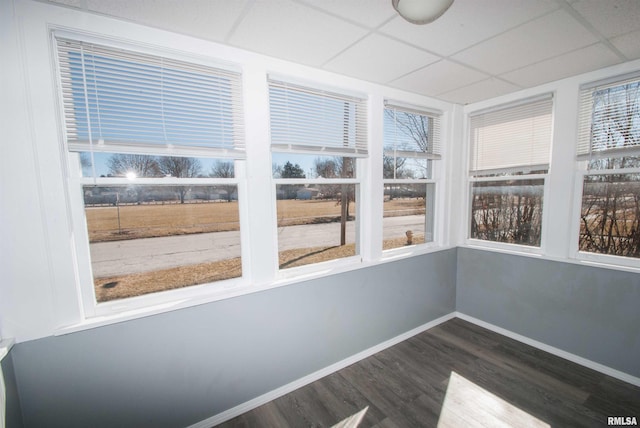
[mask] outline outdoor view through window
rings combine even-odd
[[[384,111],[383,192],[383,249],[385,250],[420,244],[433,241],[433,235],[435,192],[435,182],[432,178],[433,161],[440,158],[440,115],[405,109],[387,104]]]
[[[113,154],[95,154],[94,158],[106,157],[107,173],[100,178],[125,177],[132,182],[126,185],[104,185],[84,184],[83,195],[96,297],[99,302],[237,277],[241,276],[240,233],[237,185],[230,180],[228,184],[206,185],[191,180],[183,185],[175,185],[182,178],[194,178],[204,181],[207,177],[234,179],[233,161],[177,157],[159,157],[147,155]],[[92,170],[88,154],[82,152],[81,157],[85,164],[84,170]],[[170,185],[163,184],[162,179],[179,178]]]
[[[357,158],[367,156],[366,115],[366,99],[271,79],[269,85],[270,118],[272,158],[277,210],[277,234],[280,270],[358,255],[358,229],[359,175]]]
[[[584,174],[579,236],[579,250],[589,253],[638,258],[640,257],[640,77],[636,76],[631,78],[619,80],[615,82],[586,87],[581,92],[581,117],[578,155],[580,161],[586,161],[587,165]]]
[[[553,97],[549,94],[488,110],[473,113],[470,118],[470,166],[469,176],[471,197],[469,238],[474,239],[535,247],[540,247],[542,243],[542,228],[545,183],[549,169],[553,122],[552,117]]]
[[[331,157],[300,155],[285,155],[284,164],[274,163],[273,170],[276,186],[278,233],[279,267],[283,269],[352,256],[356,255],[357,184],[338,181],[343,178],[351,179],[355,176],[356,160],[350,157]],[[306,172],[301,165],[310,165]],[[274,155],[274,161],[283,156]],[[295,179],[302,180],[295,183]]]
[[[80,163],[81,177],[71,179],[80,186],[85,214],[76,224],[86,223],[93,287],[83,284],[83,292],[92,294],[98,303],[242,276],[240,247],[239,196],[235,164],[244,157],[242,119],[240,73],[90,43],[58,38],[58,66],[64,111],[66,144],[72,161]],[[85,243],[78,241],[80,254],[86,253]]]

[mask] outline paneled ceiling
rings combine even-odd
[[[221,43],[460,104],[467,104],[573,75],[640,58],[640,0],[455,0],[450,9],[436,21],[423,26],[410,24],[397,15],[389,0],[48,0],[59,4]]]

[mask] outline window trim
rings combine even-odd
[[[366,163],[371,161],[370,132],[371,108],[368,95],[299,79],[267,73],[267,93],[269,108],[269,126],[270,134],[269,143],[271,159],[274,153],[286,153],[307,156],[334,156],[349,157],[356,163],[355,176],[351,178],[275,178],[271,175],[272,207],[274,214],[272,228],[274,232],[275,266],[275,280],[279,280],[307,276],[330,271],[343,266],[362,264],[364,257],[363,253],[362,208],[356,210],[355,229],[355,244],[356,254],[352,256],[329,260],[290,268],[280,269],[279,262],[280,249],[278,240],[277,185],[296,184],[304,185],[309,184],[350,184],[356,186],[356,204],[361,205],[364,199],[363,185],[366,177],[363,171]],[[273,127],[274,117],[279,124],[287,110],[288,103],[283,105],[281,95],[272,99],[272,89],[304,93],[321,101],[326,97],[351,103],[356,112],[352,122],[348,124],[354,127],[353,147],[342,148],[331,145],[325,146],[313,143],[295,144],[273,143]],[[274,113],[274,100],[278,107]]]
[[[137,180],[130,180],[126,178],[101,178],[82,177],[82,169],[80,165],[80,153],[68,151],[67,156],[70,173],[67,182],[69,197],[69,208],[71,212],[71,225],[74,232],[73,243],[77,286],[86,318],[99,317],[166,304],[176,301],[226,293],[229,289],[241,287],[249,283],[245,262],[246,254],[245,245],[242,245],[245,233],[240,205],[244,195],[243,178],[239,177],[236,169],[236,178],[184,178],[180,179],[148,178]],[[84,185],[122,186],[132,184],[156,185],[181,185],[188,184],[202,186],[233,184],[237,186],[239,207],[239,212],[242,276],[213,282],[181,287],[169,290],[159,291],[126,298],[103,302],[98,302],[95,295],[88,231],[82,190]],[[244,162],[241,160],[235,160],[236,164]]]
[[[639,155],[640,145],[617,148],[610,148],[597,151],[592,151],[591,128],[593,122],[592,91],[598,89],[614,88],[631,83],[640,83],[640,70],[636,66],[635,70],[620,74],[610,74],[603,78],[578,85],[576,104],[577,125],[574,152],[574,181],[572,215],[569,249],[569,259],[583,263],[635,272],[640,272],[640,258],[622,256],[589,252],[580,250],[580,235],[584,182],[587,176],[619,174],[640,174],[640,167],[609,169],[589,169],[589,160],[621,157],[627,154]]]
[[[228,151],[195,147],[153,147],[148,148],[145,144],[111,144],[107,150],[96,146],[97,151],[156,156],[192,156],[233,161],[237,167],[235,177],[230,179],[214,178],[145,178],[139,183],[171,185],[188,184],[205,185],[235,184],[238,191],[242,276],[225,280],[161,291],[105,302],[97,302],[95,293],[87,225],[85,214],[82,187],[87,184],[124,185],[133,183],[126,178],[83,177],[78,146],[68,142],[66,136],[66,121],[63,98],[57,40],[66,39],[95,44],[115,49],[122,49],[134,54],[151,55],[223,70],[239,74],[242,85],[241,67],[230,63],[214,61],[210,58],[182,51],[153,47],[130,41],[124,41],[56,28],[51,28],[49,35],[53,66],[52,70],[58,134],[58,145],[63,161],[68,219],[71,235],[71,245],[76,291],[83,321],[79,324],[91,324],[92,320],[140,311],[147,312],[166,305],[172,306],[186,300],[214,298],[227,295],[232,290],[241,290],[250,282],[249,265],[249,252],[245,244],[248,234],[242,199],[246,197],[245,155],[237,156]],[[243,119],[240,124],[242,128],[242,138],[245,138],[246,123]],[[244,95],[241,91],[239,100],[242,112]]]
[[[544,195],[548,193],[549,181],[549,173],[544,174],[515,175],[496,177],[468,177],[467,182],[467,189],[468,195],[466,203],[467,219],[465,244],[478,248],[486,247],[495,249],[510,250],[519,253],[524,253],[540,255],[546,254],[546,240],[545,225],[547,221],[548,212],[545,202]],[[541,218],[541,231],[540,246],[531,246],[520,244],[486,240],[471,237],[471,221],[473,198],[473,192],[472,188],[474,182],[510,181],[527,180],[535,180],[540,179],[544,180],[543,189],[543,206]]]
[[[350,178],[333,178],[329,179],[321,178],[305,179],[287,178],[272,178],[272,199],[273,209],[276,214],[274,219],[273,230],[276,231],[274,243],[276,254],[275,267],[275,280],[288,279],[292,279],[325,272],[329,272],[334,269],[347,265],[361,264],[363,262],[362,247],[362,226],[361,215],[357,215],[355,220],[356,234],[355,240],[356,254],[352,256],[329,260],[290,268],[280,269],[279,264],[279,245],[277,237],[278,224],[277,211],[277,185],[309,185],[348,184],[356,186],[357,192],[356,201],[360,204],[363,197],[361,173],[359,172],[363,158],[352,157],[356,164],[356,177]],[[313,155],[306,151],[305,155]],[[283,153],[278,150],[277,153]]]
[[[585,177],[591,175],[634,174],[640,173],[640,167],[636,168],[603,170],[588,170],[586,161],[578,159],[578,167],[575,172],[574,198],[574,202],[572,211],[573,215],[572,228],[570,236],[570,258],[579,262],[591,263],[608,267],[613,267],[630,268],[634,271],[640,271],[640,258],[637,258],[583,251],[579,250],[580,229],[581,223],[580,221],[582,210],[583,186]]]
[[[640,157],[640,145],[631,146],[627,146],[620,148],[608,148],[594,151],[591,136],[591,128],[593,124],[593,90],[613,89],[617,87],[633,83],[640,84],[640,70],[633,72],[614,76],[580,85],[579,90],[579,97],[577,105],[578,123],[576,150],[578,161],[611,157],[624,156],[624,154],[630,152]]]
[[[556,104],[556,94],[552,91],[547,91],[538,94],[493,105],[466,113],[465,118],[466,123],[465,158],[465,171],[466,178],[465,183],[467,196],[464,203],[460,205],[465,211],[466,224],[464,231],[464,244],[476,248],[483,248],[516,253],[541,256],[547,253],[546,225],[549,217],[549,210],[545,200],[549,192],[553,150],[555,146],[555,138],[554,128]],[[472,118],[479,115],[497,112],[543,102],[550,100],[551,128],[548,157],[549,163],[536,165],[526,165],[495,169],[471,170],[473,156],[472,145]],[[473,182],[528,180],[543,179],[543,207],[541,215],[541,229],[540,246],[529,246],[516,243],[510,243],[484,240],[471,237],[471,223],[473,200]],[[486,176],[493,173],[502,173],[507,174],[502,176]],[[530,173],[538,170],[545,170],[545,173]],[[514,172],[523,172],[523,175],[515,175]]]
[[[433,184],[433,194],[431,198],[425,197],[425,243],[384,249],[384,204],[381,213],[381,228],[380,235],[382,252],[381,259],[390,259],[403,254],[413,254],[424,249],[442,247],[440,233],[441,229],[440,212],[439,206],[444,203],[439,196],[442,179],[441,180],[442,163],[446,161],[444,154],[446,150],[445,144],[444,131],[445,114],[442,110],[416,105],[393,99],[384,99],[382,109],[382,159],[377,160],[381,162],[386,152],[385,145],[384,117],[387,110],[397,111],[424,116],[433,120],[434,131],[433,136],[434,141],[430,150],[423,152],[418,152],[394,150],[394,155],[406,153],[410,157],[427,160],[430,164],[430,178],[413,179],[409,178],[384,178],[384,172],[380,178],[380,183],[383,189],[382,194],[384,200],[384,186],[388,184],[424,184],[428,186]],[[433,218],[429,219],[426,204],[430,198],[433,204],[431,214]],[[432,241],[426,241],[427,227],[431,222]]]

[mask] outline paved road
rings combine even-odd
[[[104,277],[119,274],[127,274],[227,259],[240,256],[240,240],[238,231],[161,237],[96,243],[90,245],[94,277]],[[327,224],[293,226],[278,228],[278,241],[280,250],[303,248],[309,245],[318,246],[339,245],[340,223],[325,223]],[[423,227],[424,216],[403,216],[384,218],[384,239],[401,236],[409,229],[417,230]],[[355,242],[355,223],[350,221],[347,225],[347,243]]]

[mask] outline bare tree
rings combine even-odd
[[[319,157],[314,160],[314,170],[317,177],[328,178],[335,178],[339,176],[338,174],[339,168],[336,160],[332,158],[325,158]]]
[[[125,176],[129,173],[133,173],[138,177],[154,177],[160,175],[160,170],[157,158],[149,155],[125,154],[114,154],[108,158],[107,164],[110,174],[114,176]]]
[[[414,151],[420,153],[427,153],[432,150],[433,131],[432,129],[433,123],[431,118],[425,115],[414,113],[395,110],[385,109],[385,114],[387,118],[393,121],[397,131],[403,134],[412,143],[410,147],[394,147],[394,149],[410,151]],[[383,158],[383,178],[388,179],[399,179],[416,178],[413,168],[407,167],[407,162],[408,158],[390,154],[390,152],[385,151]],[[398,186],[392,185],[387,185],[389,189],[389,200],[393,200],[398,189]],[[426,177],[427,172],[426,170],[421,173]]]
[[[181,178],[189,178],[198,177],[202,169],[201,162],[196,158],[186,157],[162,156],[158,161],[158,165],[161,172],[166,176]],[[190,189],[188,186],[176,186],[180,199],[180,203],[183,204],[186,196]]]
[[[539,246],[541,242],[542,203],[543,199],[542,194],[543,180],[515,180],[506,181],[475,183],[472,201],[471,226],[471,238],[533,246]]]
[[[235,176],[234,165],[233,161],[217,161],[211,168],[209,175],[210,177],[219,178],[234,178]],[[226,196],[227,202],[231,202],[233,194],[236,190],[236,186],[235,183],[230,185],[225,185],[219,186],[226,192]]]
[[[590,174],[584,178],[579,245],[581,250],[605,254],[633,257],[640,257],[640,174],[617,173],[613,174]],[[593,170],[608,170],[640,167],[640,156],[615,156],[615,150],[626,147],[638,147],[640,143],[640,82],[604,89],[593,94],[594,104],[592,130],[592,147],[596,150],[612,150],[611,156],[590,161],[589,168]]]

